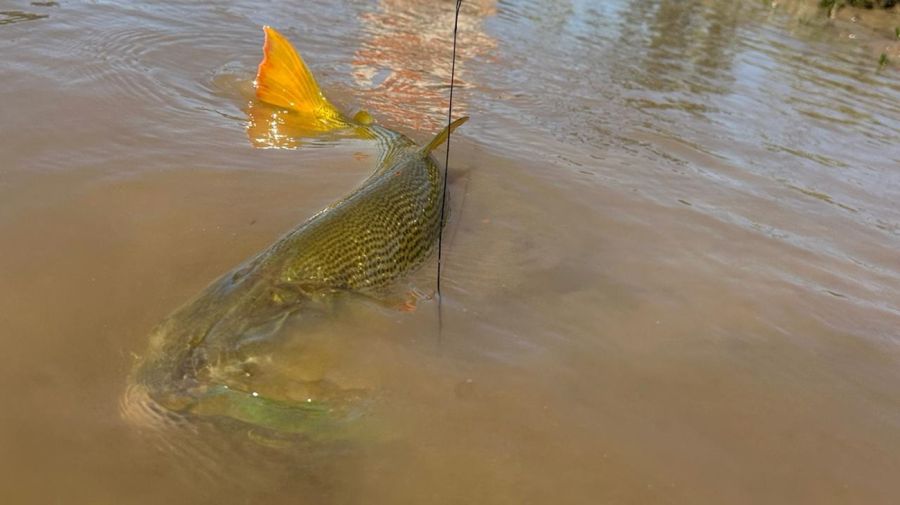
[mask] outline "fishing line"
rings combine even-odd
[[[445,219],[445,211],[448,175],[451,133],[453,96],[455,72],[455,62],[457,39],[458,19],[462,0],[456,0],[453,34],[453,43],[451,63],[451,72],[450,89],[448,109],[448,127],[443,181],[441,197],[440,218],[440,225],[438,241],[437,282],[436,290],[438,301],[438,315],[439,329],[442,333],[442,306],[441,283],[442,251],[442,242]]]

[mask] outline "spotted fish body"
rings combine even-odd
[[[405,137],[396,136],[388,159],[358,190],[312,219],[289,236],[280,251],[286,257],[281,280],[290,283],[358,291],[370,291],[382,288],[422,263],[432,251],[439,229],[440,196],[442,176],[433,161]]]
[[[348,292],[376,297],[423,263],[432,253],[441,228],[442,173],[429,154],[465,117],[444,130],[424,148],[402,135],[371,123],[365,118],[347,119],[331,107],[291,46],[276,32],[267,27],[266,55],[257,78],[257,89],[273,91],[259,97],[300,110],[296,103],[312,104],[309,124],[324,131],[337,128],[353,128],[360,136],[377,141],[383,152],[373,173],[355,191],[307,220],[254,258],[219,279],[160,324],[151,337],[150,348],[137,365],[129,387],[130,403],[151,404],[176,415],[224,418],[276,431],[309,433],[346,420],[359,404],[356,393],[330,390],[321,397],[298,402],[289,398],[271,398],[241,389],[241,383],[220,370],[238,370],[255,343],[274,337],[287,317],[299,317]],[[298,78],[313,82],[277,84],[280,79],[264,78],[263,65],[278,60],[280,47],[282,60],[293,55],[302,67]],[[286,75],[297,80],[297,61]]]

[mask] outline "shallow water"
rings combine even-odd
[[[451,140],[451,219],[445,242],[443,334],[437,335],[435,303],[425,299],[411,315],[361,303],[334,322],[335,367],[347,382],[378,387],[378,437],[287,446],[246,433],[188,425],[161,436],[137,422],[123,400],[128,375],[155,324],[215,279],[354,187],[368,172],[377,153],[365,142],[337,139],[305,140],[300,149],[258,149],[247,133],[248,98],[265,24],[275,25],[297,44],[329,96],[345,110],[368,109],[380,123],[424,141],[444,122],[451,4],[427,1],[234,3],[173,2],[164,7],[125,1],[46,4],[12,0],[0,7],[0,333],[4,351],[0,419],[0,498],[14,503],[895,503],[900,493],[900,222],[900,89],[896,64],[877,68],[885,29],[900,25],[896,12],[867,24],[825,19],[813,8],[694,0],[649,2],[532,1],[464,2],[454,111],[473,117]]]

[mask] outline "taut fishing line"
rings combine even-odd
[[[442,251],[442,240],[445,221],[445,212],[448,176],[451,131],[453,95],[455,74],[455,61],[458,23],[459,14],[462,0],[456,0],[453,33],[453,43],[451,63],[451,74],[448,113],[448,129],[442,192],[441,191],[440,225],[438,241],[437,282],[436,290],[438,299],[438,315],[439,329],[442,330],[442,306],[441,283]]]

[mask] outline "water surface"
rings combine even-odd
[[[362,303],[333,324],[340,354],[334,366],[349,380],[378,386],[383,438],[284,447],[243,433],[189,427],[162,438],[134,419],[122,401],[129,372],[155,324],[210,283],[358,184],[373,166],[374,146],[348,139],[307,139],[279,150],[248,133],[249,96],[265,23],[275,25],[297,44],[329,96],[345,110],[368,109],[380,123],[424,141],[444,123],[452,4],[432,1],[219,3],[33,2],[14,0],[0,7],[0,325],[4,359],[0,424],[0,498],[9,503],[895,503],[900,492],[900,221],[900,88],[895,64],[877,68],[887,29],[900,25],[896,12],[867,24],[825,19],[817,9],[759,2],[534,0],[465,2],[460,29],[456,113],[473,117],[452,139],[451,219],[445,244],[443,335],[437,336],[435,303],[425,300],[411,315]]]

